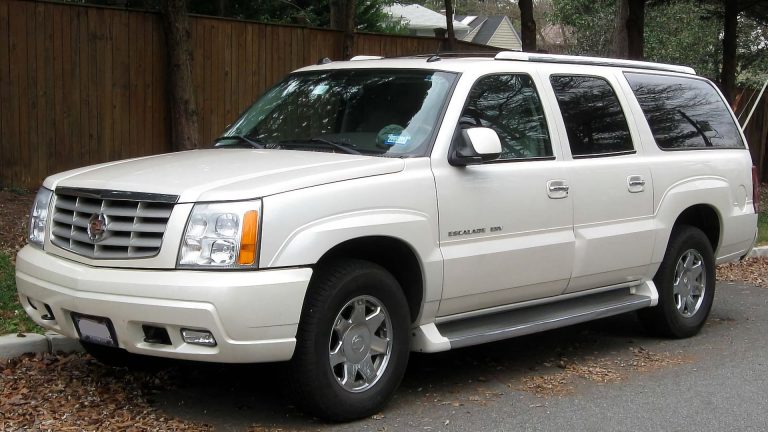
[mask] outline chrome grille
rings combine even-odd
[[[57,189],[54,205],[51,230],[51,240],[53,244],[82,256],[94,259],[127,259],[152,257],[159,253],[166,227],[177,198],[175,196],[81,189]],[[89,235],[88,228],[92,217],[100,214],[105,217],[106,227],[102,237],[94,239]]]

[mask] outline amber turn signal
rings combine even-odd
[[[243,218],[243,224],[241,237],[240,250],[238,261],[239,265],[251,265],[255,262],[258,231],[258,211],[252,210],[246,212]]]

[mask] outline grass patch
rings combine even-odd
[[[9,333],[28,332],[35,332],[40,333],[44,330],[36,325],[27,315],[19,303],[15,283],[15,269],[10,257],[5,253],[0,252],[0,335]]]
[[[768,213],[762,209],[761,210],[758,216],[758,236],[757,245],[763,245],[768,244]]]

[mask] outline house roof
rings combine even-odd
[[[458,21],[470,26],[473,30],[478,27],[480,28],[472,32],[467,36],[474,34],[471,40],[472,43],[487,44],[504,21],[509,19],[505,16],[467,16],[457,15],[453,17]],[[521,37],[510,21],[509,24],[518,39]]]
[[[409,28],[414,29],[423,29],[446,28],[446,16],[422,6],[414,4],[412,5],[403,5],[395,2],[395,4],[385,7],[385,11],[395,18],[401,18],[406,21]],[[454,19],[453,24],[455,31],[468,31],[470,27]]]

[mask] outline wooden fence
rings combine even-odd
[[[110,8],[25,0],[0,0],[0,187],[36,188],[48,174],[90,164],[171,151],[167,93],[166,50],[160,16],[154,13]],[[325,29],[274,25],[198,16],[191,18],[193,54],[193,78],[200,117],[200,143],[208,144],[260,94],[291,70],[314,63],[323,58],[340,59],[344,33]],[[392,56],[437,52],[441,39],[369,34],[357,34],[353,53]],[[461,43],[459,48],[476,51],[489,48],[481,45]]]
[[[734,105],[734,110],[739,120],[740,125],[745,125],[751,111],[752,115],[744,130],[745,136],[749,144],[753,162],[758,168],[759,174],[761,181],[768,181],[768,158],[766,155],[766,149],[768,146],[768,92],[763,93],[761,97],[759,89],[746,89],[738,92]]]

